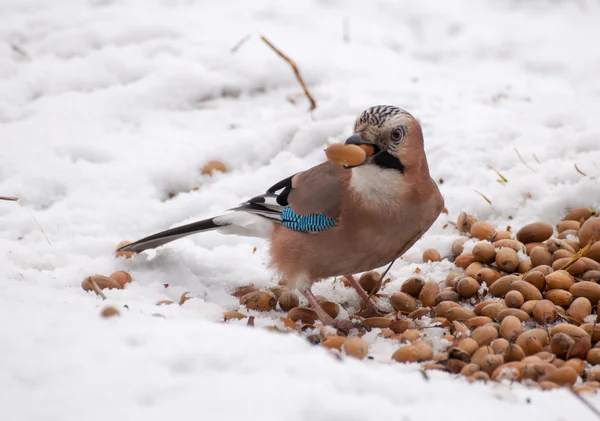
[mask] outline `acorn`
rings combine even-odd
[[[299,299],[296,293],[288,289],[282,292],[278,300],[281,309],[286,312],[299,305]]]
[[[170,305],[174,304],[174,301],[170,300],[160,300],[155,304],[158,306],[166,305]]]
[[[491,243],[482,241],[476,244],[473,248],[471,253],[477,262],[488,264],[494,262],[496,253],[495,247]]]
[[[523,280],[531,284],[537,288],[541,292],[545,291],[546,285],[546,278],[544,274],[540,271],[536,270],[531,270],[524,276]]]
[[[461,212],[458,216],[456,225],[458,230],[463,233],[469,233],[471,230],[473,224],[477,222],[477,219],[472,215],[468,214],[464,212]]]
[[[502,276],[497,271],[491,268],[481,268],[477,273],[475,277],[479,284],[485,283],[489,286],[493,284],[493,283]]]
[[[101,313],[101,317],[106,318],[114,317],[115,316],[119,316],[120,314],[119,310],[114,307],[110,306],[108,306],[104,308]]]
[[[506,339],[502,338],[497,338],[492,341],[490,345],[493,349],[496,354],[503,354],[507,350],[510,345],[510,344]]]
[[[422,258],[423,262],[437,262],[441,261],[441,255],[436,249],[430,248],[423,251]]]
[[[318,318],[317,314],[314,310],[307,308],[303,308],[297,307],[290,310],[287,314],[288,318],[295,322],[300,321],[306,324],[314,324]]]
[[[566,314],[570,317],[576,322],[580,325],[584,320],[584,319],[592,313],[592,306],[590,302],[587,298],[583,297],[579,297],[572,302]]]
[[[290,289],[282,285],[278,285],[267,289],[274,295],[278,301],[280,297],[283,292]]]
[[[516,344],[520,346],[525,350],[525,342],[530,338],[534,338],[540,343],[542,347],[549,343],[549,338],[548,333],[543,329],[539,328],[535,328],[523,332],[516,340]]]
[[[458,343],[458,348],[464,351],[468,354],[471,355],[478,349],[480,345],[479,344],[475,339],[468,337],[461,339]]]
[[[467,380],[472,383],[474,382],[481,381],[486,382],[490,380],[490,378],[488,374],[482,371],[479,371],[467,377]]]
[[[421,335],[421,334],[420,330],[416,329],[407,329],[402,335],[402,339],[411,342],[420,339]]]
[[[489,299],[482,301],[475,305],[473,311],[477,316],[481,316],[483,308],[490,304],[497,304],[498,302],[497,300],[493,299]]]
[[[578,377],[576,371],[571,367],[564,367],[564,366],[553,371],[548,373],[544,376],[539,379],[540,382],[549,381],[559,385],[566,386],[572,386],[576,382]]]
[[[598,303],[600,300],[600,285],[593,282],[586,281],[582,281],[574,284],[569,288],[569,292],[575,297],[584,297],[588,299],[592,303]]]
[[[504,363],[504,359],[502,355],[492,354],[488,354],[481,359],[479,365],[482,371],[490,375],[500,366]]]
[[[376,294],[380,290],[382,283],[381,276],[379,272],[375,271],[369,271],[362,274],[359,279],[359,283],[363,289],[369,294]]]
[[[457,292],[456,292],[452,290],[442,290],[435,298],[435,303],[436,305],[440,303],[445,301],[449,301],[458,302],[460,299],[460,297]]]
[[[518,240],[514,240],[510,239],[512,240],[498,240],[493,242],[495,248],[501,248],[505,247],[513,249],[516,252],[524,252],[524,254],[527,250],[526,246]]]
[[[408,294],[401,292],[397,292],[390,297],[390,301],[395,310],[399,311],[403,313],[409,313],[417,309],[418,304],[415,298]]]
[[[530,259],[534,267],[542,265],[546,265],[551,266],[553,261],[552,255],[545,247],[541,246],[535,246],[530,252]]]
[[[453,307],[447,310],[444,317],[450,321],[464,321],[476,316],[473,312],[461,306]]]
[[[370,317],[362,321],[363,325],[368,327],[369,328],[388,328],[392,322],[392,319],[384,317]]]
[[[568,273],[574,276],[578,276],[585,272],[587,268],[584,262],[579,259],[573,263],[565,269]],[[564,267],[571,262],[571,258],[565,257],[566,258],[561,258],[553,262],[552,268],[556,271]]]
[[[479,221],[472,224],[470,232],[472,236],[481,240],[493,241],[496,235],[496,231],[494,227],[486,222],[481,222]]]
[[[523,325],[522,327],[521,322],[516,316],[506,316],[502,321],[500,327],[500,336],[509,341],[512,342],[516,340],[518,336],[524,332]]]
[[[119,284],[121,289],[122,289],[126,286],[125,285],[131,282],[132,282],[132,277],[128,272],[124,271],[116,271],[109,276],[109,278],[116,280]]]
[[[540,301],[536,300],[529,300],[531,301],[526,301],[519,309],[527,313],[530,317],[533,316],[533,312],[535,305]]]
[[[333,335],[328,337],[322,342],[321,341],[321,345],[326,348],[331,349],[341,350],[342,347],[345,343],[347,339],[346,337]]]
[[[579,358],[571,358],[562,365],[562,366],[567,367],[572,367],[576,372],[578,376],[580,376],[584,374],[585,369],[586,365],[584,360]]]
[[[592,365],[596,365],[600,364],[600,348],[593,348],[588,351],[588,352],[586,356],[586,360]]]
[[[233,319],[239,320],[247,317],[243,314],[237,311],[227,311],[229,312],[225,312],[223,316],[225,321],[227,321]]]
[[[493,327],[488,325],[484,325],[475,329],[470,336],[481,346],[485,346],[490,344],[494,339],[498,338],[498,331]]]
[[[367,343],[361,338],[356,337],[354,338],[347,338],[342,347],[343,351],[348,355],[358,359],[364,359],[368,354],[369,347]]]
[[[496,253],[495,260],[497,266],[502,270],[511,273],[515,271],[519,264],[519,259],[517,253],[512,249],[507,247],[503,247]]]
[[[600,262],[600,240],[597,241],[597,242],[592,245],[584,255],[584,256],[593,260],[597,262]]]
[[[261,291],[254,291],[256,292],[251,292],[245,295],[240,298],[240,304],[246,306],[250,310],[265,311],[269,311],[274,309],[277,304],[277,301],[274,295],[270,293]]]
[[[469,319],[464,323],[471,329],[474,329],[480,326],[490,323],[494,322],[493,321],[490,317],[484,316],[476,316]]]
[[[480,285],[474,278],[470,277],[464,277],[458,282],[456,286],[456,290],[460,296],[460,297],[465,298],[470,298],[477,294],[480,287]]]
[[[100,290],[107,289],[121,289],[121,286],[117,280],[101,275],[93,275],[84,279],[81,285],[84,290],[89,291],[94,291],[93,284],[94,282]]]
[[[397,320],[391,322],[388,327],[394,332],[397,334],[401,334],[405,332],[407,330],[416,328],[416,324],[411,320]]]
[[[511,235],[510,231],[504,230],[497,230],[496,232],[496,236],[494,239],[495,241],[500,240],[507,240],[511,239]]]
[[[420,362],[433,359],[433,352],[431,346],[422,341],[420,344],[414,345],[410,345],[400,348],[392,354],[392,359],[399,362]]]
[[[524,226],[517,232],[516,237],[519,241],[525,244],[535,242],[542,242],[548,239],[552,236],[553,232],[553,228],[550,224],[543,222],[534,222],[536,223],[531,223]]]
[[[509,283],[509,289],[519,291],[522,295],[525,301],[534,300],[541,300],[542,296],[541,292],[533,285],[523,280],[516,280]]]
[[[570,259],[575,254],[570,252],[570,251],[562,249],[558,249],[560,250],[556,250],[552,255],[552,258],[553,262],[560,259],[564,258],[568,258]]]
[[[240,298],[247,294],[251,293],[252,292],[256,292],[260,290],[253,284],[248,284],[250,285],[244,285],[239,287],[234,290],[231,294],[233,297]]]
[[[133,243],[130,241],[122,241],[117,245],[115,253],[116,257],[124,257],[122,258],[128,259],[132,257],[136,254],[136,252],[128,251],[117,251],[121,248]]]
[[[575,251],[572,246],[571,246],[564,240],[559,239],[555,238],[549,238],[551,239],[545,241],[544,243],[549,253],[553,254],[556,250],[562,249],[567,250],[573,253],[575,253]]]
[[[401,286],[400,291],[404,293],[408,294],[414,297],[418,297],[422,289],[426,282],[421,278],[417,277],[413,277],[406,280]]]
[[[503,354],[505,362],[518,361],[522,361],[525,357],[525,353],[522,348],[518,345],[516,344],[509,344],[509,345]]]
[[[581,247],[585,247],[593,237],[596,241],[600,241],[600,217],[591,217],[586,220],[579,230],[579,242]]]
[[[524,375],[525,366],[522,362],[514,361],[512,362],[507,362],[497,367],[493,372],[491,378],[496,381],[508,380],[511,381],[519,381],[523,379]]]
[[[560,289],[553,289],[545,292],[544,297],[551,301],[556,305],[561,307],[566,308],[570,305],[573,300],[573,296],[571,292]]]
[[[356,145],[350,144],[330,144],[325,151],[327,159],[347,167],[356,166],[362,164],[366,158],[365,150]]]
[[[570,220],[579,222],[582,220],[586,221],[585,220],[589,219],[592,215],[592,214],[588,208],[584,208],[580,207],[582,208],[575,208],[570,211],[564,216],[562,220],[564,221],[568,221]]]
[[[430,314],[431,312],[431,308],[427,307],[421,307],[408,314],[408,317],[412,319],[419,319]]]
[[[489,291],[492,296],[497,297],[504,297],[510,290],[510,283],[517,280],[521,279],[520,275],[505,275],[497,280],[489,287]]]
[[[440,291],[439,286],[435,281],[430,281],[425,282],[419,294],[419,299],[422,305],[426,307],[433,307],[436,303],[436,298]]]
[[[339,306],[337,303],[329,301],[324,301],[320,303],[320,304],[323,309],[328,315],[334,319],[339,315]]]
[[[555,321],[556,317],[556,305],[551,301],[546,299],[538,301],[533,309],[533,318],[539,323],[543,325],[551,324]]]
[[[451,253],[452,251],[453,256],[457,256],[461,254],[462,253],[464,248],[464,243],[469,239],[465,237],[460,237],[452,243],[451,248]]]
[[[557,233],[561,233],[565,231],[572,230],[578,231],[580,227],[580,221],[567,220],[566,221],[562,221],[557,224]]]
[[[511,316],[515,317],[522,322],[527,322],[531,319],[528,313],[522,310],[514,308],[505,308],[497,313],[496,320],[501,323],[506,317]]]
[[[433,314],[438,316],[440,317],[444,317],[445,313],[450,309],[455,307],[458,308],[462,308],[462,306],[456,302],[450,301],[443,301],[436,305],[433,310]]]
[[[465,269],[471,264],[476,261],[473,255],[469,253],[463,253],[456,257],[454,262],[455,266],[456,266],[460,268]]]
[[[480,367],[476,364],[471,363],[466,365],[460,370],[460,374],[466,377],[468,377],[478,372]]]
[[[478,262],[474,262],[467,266],[465,270],[466,276],[474,278],[479,270],[484,268],[485,267],[483,263]]]
[[[205,175],[213,175],[214,171],[223,172],[223,173],[227,172],[227,169],[224,163],[220,162],[222,161],[213,160],[204,165],[201,172]]]
[[[481,363],[486,356],[490,355],[494,355],[495,353],[492,347],[490,346],[481,346],[480,348],[475,351],[471,357],[471,362],[481,367]]]
[[[481,310],[481,315],[489,317],[493,319],[496,319],[499,313],[507,308],[504,303],[497,303],[493,304],[490,304],[486,306]]]
[[[510,290],[506,295],[504,299],[505,300],[505,304],[510,308],[520,308],[521,306],[525,301],[523,296],[519,291],[515,290]]]

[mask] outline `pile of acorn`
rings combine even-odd
[[[425,370],[441,370],[466,376],[469,380],[520,381],[546,389],[567,386],[578,392],[594,391],[600,387],[600,324],[596,325],[600,298],[600,241],[600,220],[590,209],[578,208],[568,213],[556,227],[543,222],[528,224],[513,234],[510,229],[500,230],[465,213],[459,215],[456,226],[462,235],[452,244],[452,259],[456,268],[441,283],[416,277],[408,278],[398,291],[381,294],[382,281],[378,273],[373,271],[362,274],[359,282],[381,308],[394,308],[389,313],[380,315],[365,315],[364,311],[349,317],[357,321],[357,329],[352,329],[347,336],[322,327],[313,309],[300,307],[297,294],[283,286],[276,286],[267,291],[259,291],[252,285],[240,288],[233,293],[247,310],[272,311],[278,307],[288,314],[280,317],[281,325],[270,329],[305,332],[311,341],[340,353],[363,359],[369,355],[369,345],[360,337],[374,328],[381,329],[377,335],[399,343],[391,359],[401,362],[422,362]],[[328,314],[335,318],[340,312],[338,304],[317,297]],[[426,330],[434,327],[443,328],[447,333],[435,344],[431,343]],[[438,261],[442,258],[437,250],[429,249],[423,252],[423,261]],[[247,318],[242,309],[225,313],[224,320]],[[434,348],[440,349],[440,342],[447,345],[445,352],[434,353]],[[467,240],[472,247],[465,253]]]
[[[454,262],[455,268],[440,283],[415,276],[406,280],[397,292],[392,290],[376,271],[364,272],[358,281],[375,303],[379,313],[370,312],[363,301],[360,312],[348,316],[356,322],[356,329],[340,332],[322,325],[313,309],[301,306],[298,294],[280,284],[262,292],[252,284],[239,288],[231,294],[239,298],[240,310],[226,312],[223,320],[246,319],[251,326],[259,312],[267,312],[264,317],[272,320],[270,331],[299,332],[312,342],[332,350],[337,355],[347,355],[361,359],[369,356],[369,345],[361,336],[377,328],[377,335],[399,345],[391,358],[399,362],[419,362],[425,370],[440,370],[465,376],[471,381],[516,381],[546,389],[569,386],[577,393],[600,390],[600,324],[597,319],[600,296],[600,240],[600,220],[591,209],[579,208],[572,210],[554,227],[544,222],[536,222],[526,225],[513,234],[510,228],[500,230],[465,213],[459,215],[456,226],[461,235],[451,246],[452,256],[443,258]],[[83,289],[123,288],[132,278],[125,272],[117,272],[109,277],[90,276],[82,283]],[[340,314],[340,305],[317,295],[322,308],[334,319]],[[423,262],[435,262],[443,259],[436,249],[423,251]],[[443,329],[444,335],[434,340],[426,331],[433,328]]]

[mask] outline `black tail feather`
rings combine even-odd
[[[139,240],[131,244],[119,248],[118,251],[127,251],[139,253],[147,249],[150,249],[158,247],[183,237],[196,233],[211,230],[222,226],[224,225],[215,224],[214,217],[196,222],[157,233]]]

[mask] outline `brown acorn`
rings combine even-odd
[[[496,231],[494,227],[486,222],[481,222],[479,221],[472,224],[470,232],[472,236],[481,240],[492,241],[494,240],[496,235]]]
[[[227,168],[226,168],[225,164],[220,161],[215,160],[213,161],[209,161],[202,169],[202,174],[207,175],[213,175],[214,171],[223,172],[223,173],[227,172]]]
[[[109,278],[116,280],[119,284],[121,289],[125,288],[126,284],[132,282],[132,277],[128,272],[124,271],[116,271],[109,276]]]
[[[106,318],[110,318],[115,316],[119,316],[120,314],[119,310],[114,307],[110,306],[108,306],[104,308],[101,313],[101,317]]]
[[[505,304],[510,308],[520,308],[521,306],[525,301],[523,296],[519,291],[515,290],[510,290],[506,295],[504,299],[505,299]]]
[[[408,294],[401,292],[397,292],[390,297],[390,301],[392,305],[396,310],[406,314],[411,312],[417,309],[418,304],[415,298]]]
[[[277,304],[277,301],[274,295],[269,292],[255,291],[256,292],[251,292],[245,295],[240,298],[240,304],[246,306],[250,310],[265,311],[269,311],[274,309]]]
[[[84,290],[89,291],[95,291],[94,284],[97,285],[100,290],[107,289],[121,289],[119,282],[114,279],[101,275],[93,275],[84,279],[81,285]]]
[[[497,267],[506,272],[512,273],[516,270],[519,264],[519,259],[517,253],[512,249],[507,247],[503,247],[496,253],[495,260]]]
[[[496,253],[495,247],[491,243],[482,241],[478,243],[474,246],[472,250],[472,254],[476,261],[482,263],[488,264],[494,262]]]
[[[422,289],[426,282],[421,278],[417,277],[413,277],[406,280],[401,286],[400,291],[404,293],[408,294],[414,297],[418,297]]]
[[[281,309],[286,312],[299,305],[299,299],[296,293],[288,289],[283,292],[280,296],[278,301]]]
[[[433,307],[436,303],[436,296],[440,293],[439,285],[435,281],[426,281],[421,290],[419,294],[419,299],[422,305],[426,307]]]
[[[382,285],[382,281],[380,272],[374,271],[369,271],[362,274],[359,279],[359,283],[363,289],[369,294],[376,294],[380,289]]]
[[[516,235],[517,240],[525,244],[535,242],[542,242],[548,239],[552,236],[553,232],[553,228],[550,224],[543,222],[537,222],[526,225],[519,230]]]
[[[439,252],[435,249],[432,248],[424,250],[422,257],[423,262],[437,262],[441,261],[441,256]]]
[[[546,265],[551,266],[553,262],[552,255],[545,247],[541,246],[536,246],[531,250],[530,255],[531,262],[534,267],[541,265]]]
[[[456,286],[456,290],[462,298],[470,298],[477,294],[480,287],[480,285],[474,278],[470,277],[464,277],[458,282]]]
[[[348,355],[358,359],[364,359],[368,354],[369,347],[367,343],[363,339],[356,337],[352,338],[347,338],[342,347],[343,351]]]

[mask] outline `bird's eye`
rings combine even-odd
[[[391,133],[391,139],[396,142],[400,141],[403,138],[404,134],[403,130],[399,128],[395,128]]]

